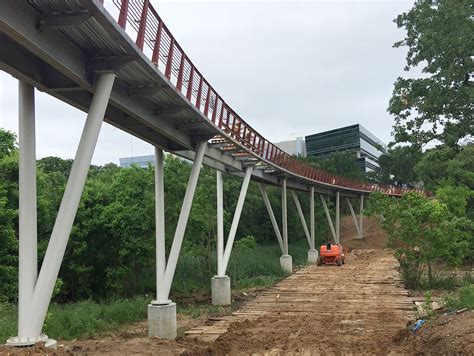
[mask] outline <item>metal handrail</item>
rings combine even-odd
[[[113,0],[114,5],[119,9],[117,23],[125,31],[128,24],[136,33],[135,45],[143,52],[146,45],[151,52],[151,60],[177,90],[182,94],[208,119],[231,138],[237,141],[263,160],[268,161],[293,174],[316,182],[352,190],[364,192],[380,192],[390,195],[401,195],[409,191],[417,191],[423,193],[423,190],[406,188],[356,181],[321,170],[298,160],[282,150],[261,135],[239,116],[235,112],[222,98],[203,76],[186,54],[156,11],[150,3],[150,0]]]

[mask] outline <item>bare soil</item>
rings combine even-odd
[[[193,319],[187,316],[180,316],[178,322],[181,336],[173,341],[147,337],[146,322],[136,324],[112,335],[71,342],[62,342],[56,354],[147,354],[166,355],[170,354],[195,355],[256,354],[268,355],[295,354],[474,354],[474,312],[443,316],[428,322],[414,334],[406,328],[414,319],[412,297],[403,287],[396,269],[397,265],[391,250],[386,249],[387,236],[379,227],[376,219],[365,219],[364,241],[357,240],[356,232],[350,216],[341,221],[341,234],[343,245],[353,250],[347,257],[346,264],[340,267],[332,266],[310,266],[303,268],[273,287],[261,291],[230,316],[215,317],[205,316]],[[44,353],[49,350],[38,347],[22,350],[23,354]],[[14,351],[7,348],[0,349],[0,353]]]

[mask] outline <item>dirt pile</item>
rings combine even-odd
[[[427,322],[415,333],[410,332],[406,329],[400,332],[394,339],[394,351],[401,353],[416,354],[429,354],[436,355],[453,354],[474,355],[474,311],[467,311],[461,314],[456,314],[448,316],[441,316],[436,319]]]
[[[341,219],[340,226],[341,244],[351,250],[358,249],[358,250],[375,249],[385,249],[388,245],[388,234],[381,228],[378,217],[364,217],[363,226],[363,239],[358,239],[357,232],[353,221],[352,216],[345,216]],[[356,219],[359,219],[358,214]]]

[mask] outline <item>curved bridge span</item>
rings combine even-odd
[[[19,310],[18,336],[7,341],[12,345],[22,346],[49,339],[41,332],[77,210],[102,123],[107,122],[148,142],[155,147],[156,163],[155,175],[156,207],[156,298],[149,306],[149,334],[167,338],[176,338],[176,305],[168,299],[190,212],[201,165],[205,164],[217,169],[217,274],[212,281],[213,304],[221,305],[230,304],[230,281],[226,272],[250,180],[257,180],[282,253],[280,266],[291,273],[292,263],[288,248],[287,209],[287,186],[290,190],[309,245],[308,258],[313,263],[317,257],[314,232],[315,193],[319,194],[335,244],[339,242],[339,219],[340,197],[344,197],[350,209],[359,237],[363,237],[362,213],[364,196],[376,191],[397,197],[407,191],[400,188],[353,181],[306,165],[281,150],[257,132],[233,110],[197,69],[147,0],[111,0],[104,3],[100,0],[1,0],[0,5],[0,68],[19,80]],[[37,269],[36,162],[34,88],[45,92],[87,113],[86,121],[41,269]],[[193,160],[193,165],[168,258],[165,251],[163,150]],[[244,177],[230,231],[224,241],[222,171]],[[282,226],[277,223],[266,192],[266,184],[282,187]],[[308,227],[295,190],[310,192],[310,222]],[[329,196],[335,196],[335,222],[331,216],[327,202]],[[357,218],[350,198],[360,199],[360,214]]]

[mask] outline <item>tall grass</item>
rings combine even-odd
[[[256,286],[264,286],[271,285],[287,275],[281,270],[280,265],[279,258],[281,254],[278,244],[271,245],[258,245],[254,250],[245,250],[239,251],[233,250],[230,259],[227,274],[231,279],[234,289],[250,288]],[[175,295],[187,295],[191,293],[210,293],[210,281],[212,276],[216,274],[216,267],[217,263],[215,254],[211,256],[211,268],[210,272],[207,259],[202,256],[182,255],[179,259],[173,283],[172,290]],[[299,240],[289,245],[289,253],[293,256],[293,265],[300,266],[306,264],[307,260],[307,252],[308,248],[305,240]]]
[[[66,340],[87,338],[96,335],[112,331],[131,323],[145,319],[147,314],[147,305],[153,296],[140,296],[132,299],[96,302],[88,300],[69,304],[51,304],[48,313],[43,330],[49,337]],[[228,273],[231,279],[233,290],[272,285],[286,276],[285,272],[280,269],[279,258],[281,253],[277,244],[273,245],[257,246],[254,250],[233,251],[229,262]],[[210,294],[211,277],[215,274],[216,259],[213,255],[211,259],[211,266],[215,266],[209,271],[207,258],[188,255],[182,255],[179,260],[177,267],[172,289],[172,298],[183,296],[189,297],[196,293],[203,294]],[[0,343],[17,334],[17,308],[14,304],[0,303]],[[204,313],[226,313],[229,311],[206,305],[178,306],[178,312],[196,317]],[[289,251],[293,258],[294,265],[305,265],[307,258],[307,241],[301,240],[289,245]]]

